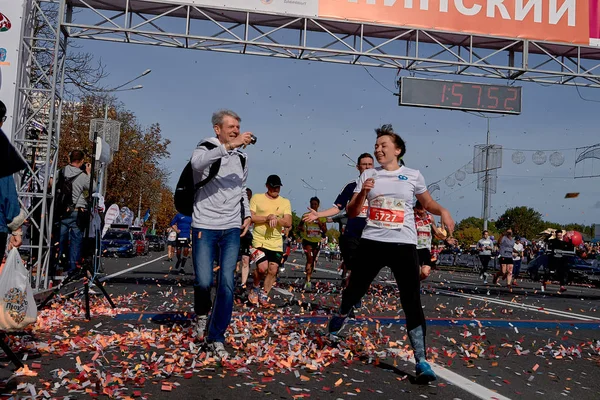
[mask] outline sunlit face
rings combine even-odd
[[[486,239],[489,237],[489,233],[486,231],[483,233],[483,237]]]
[[[365,170],[374,168],[374,162],[373,158],[369,157],[365,157],[363,158],[362,158],[357,166],[357,168],[360,174],[362,174]]]
[[[276,198],[279,196],[281,188],[280,186],[274,187],[276,186],[266,185],[267,189],[267,194],[272,198]]]
[[[310,203],[310,208],[314,210],[318,210],[319,206],[319,202],[315,201],[317,200],[312,200]]]
[[[224,116],[223,120],[221,125],[215,125],[214,130],[217,136],[222,143],[227,143],[234,139],[239,135],[240,131],[240,124],[238,120],[230,116]]]
[[[375,150],[374,154],[378,163],[382,165],[385,165],[393,163],[397,164],[401,149],[397,148],[395,144],[390,136],[385,135],[378,138],[375,145]]]

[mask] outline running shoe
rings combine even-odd
[[[306,282],[304,286],[304,290],[307,291],[311,291],[312,289],[312,283],[310,282]]]
[[[333,340],[334,339],[338,337],[339,333],[345,326],[346,320],[347,320],[347,316],[335,315],[330,320],[328,324],[328,331]]]
[[[421,361],[416,364],[416,380],[418,384],[427,384],[432,381],[436,380],[437,378],[434,372],[429,364],[425,361]]]
[[[221,361],[228,359],[230,355],[228,351],[224,348],[224,344],[221,342],[213,342],[211,343],[207,343],[207,353],[218,360]]]
[[[261,289],[258,294],[258,301],[261,306],[270,306],[269,298],[268,296],[263,289]]]
[[[347,317],[349,319],[354,319],[355,321],[356,317],[355,313],[354,308],[350,310]]]
[[[259,287],[253,287],[250,291],[248,298],[249,302],[255,305],[258,305],[261,292],[261,288]]]

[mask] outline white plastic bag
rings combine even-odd
[[[21,329],[37,321],[37,307],[34,300],[33,291],[30,285],[27,271],[17,249],[13,248],[9,253],[4,267],[0,273],[0,330],[5,331],[13,331]]]

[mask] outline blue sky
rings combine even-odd
[[[372,152],[375,140],[374,127],[390,122],[407,143],[406,164],[421,170],[427,183],[443,179],[473,159],[473,145],[486,142],[486,120],[463,112],[403,107],[397,106],[397,98],[368,75],[363,67],[240,55],[88,41],[77,41],[81,48],[102,59],[110,73],[105,86],[121,84],[149,68],[153,72],[138,82],[145,86],[142,90],[120,93],[119,97],[146,127],[155,122],[160,123],[164,136],[171,139],[171,158],[164,164],[172,172],[171,183],[173,187],[198,140],[213,135],[210,119],[212,112],[221,108],[231,108],[242,117],[242,131],[252,131],[258,138],[257,146],[248,147],[250,173],[248,185],[256,192],[264,191],[264,182],[269,174],[280,174],[284,184],[282,195],[289,198],[296,212],[303,212],[315,192],[302,186],[301,178],[316,187],[324,207],[329,207],[344,184],[356,177],[356,171],[349,166],[343,152],[355,159],[361,152]],[[557,168],[548,163],[538,166],[531,161],[532,151],[524,152],[528,160],[518,166],[511,161],[512,150],[505,150],[499,175],[497,192],[492,198],[492,218],[496,218],[508,207],[526,205],[540,211],[546,219],[562,223],[574,222],[587,224],[600,223],[600,186],[597,179],[574,179],[575,150],[564,150],[565,163]],[[493,119],[491,125],[491,142],[512,149],[571,149],[600,142],[597,119],[599,103],[581,100],[574,87],[546,86],[523,84],[523,111],[521,115]],[[482,192],[476,189],[475,175],[469,174],[460,186],[449,187],[442,182],[435,196],[458,220],[471,216],[481,216]],[[374,77],[390,90],[395,90],[396,70],[370,69]],[[582,96],[600,100],[600,90],[581,89]],[[578,199],[563,199],[566,192],[582,192]],[[459,80],[464,78],[449,75],[441,78]],[[595,172],[600,174],[600,165],[595,165]]]

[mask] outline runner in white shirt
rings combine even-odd
[[[450,238],[446,238],[446,232],[443,231],[436,226],[434,218],[427,212],[418,200],[417,200],[413,208],[415,218],[415,222],[417,234],[417,245],[416,245],[420,268],[420,280],[426,279],[430,274],[432,268],[435,268],[435,264],[431,258],[432,234],[436,236],[439,239],[445,239],[445,242],[452,245],[457,244],[456,239]]]
[[[357,253],[358,257],[357,264],[363,266],[352,273],[349,283],[342,295],[342,302],[339,313],[330,319],[328,327],[329,333],[335,338],[342,329],[351,309],[367,292],[372,282],[383,267],[388,266],[394,274],[400,293],[400,298],[406,317],[406,327],[415,355],[417,383],[427,383],[437,378],[426,360],[426,348],[425,344],[426,322],[421,304],[420,295],[419,262],[416,248],[417,236],[413,208],[415,196],[427,211],[442,217],[442,225],[446,226],[450,237],[454,229],[454,222],[449,212],[433,200],[426,187],[424,178],[419,171],[398,164],[406,150],[405,142],[395,133],[390,125],[385,125],[376,130],[377,136],[374,155],[381,167],[364,171],[358,180],[354,195],[346,210],[350,219],[359,215],[366,199],[369,205],[366,227],[363,232]]]
[[[516,280],[518,277],[520,272],[524,247],[519,236],[515,238],[515,243],[513,247],[513,275],[512,286],[518,286]]]
[[[177,233],[172,227],[168,227],[168,236],[167,240],[168,248],[168,261],[172,261],[173,258],[175,253],[175,249],[177,244]]]

